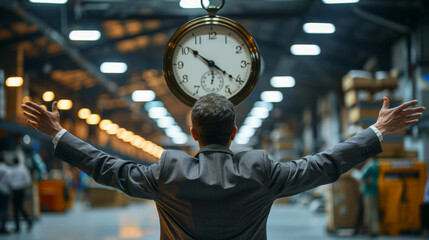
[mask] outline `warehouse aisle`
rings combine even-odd
[[[63,214],[43,214],[41,220],[36,223],[31,234],[27,233],[15,234],[8,236],[1,235],[0,238],[6,240],[87,240],[119,240],[132,239],[155,240],[159,240],[159,225],[155,205],[151,202],[136,204],[123,208],[106,208],[92,209],[88,210],[83,208],[79,204],[75,206],[74,210]],[[293,205],[274,205],[269,218],[268,225],[268,240],[312,240],[316,239],[321,240],[336,239],[334,240],[351,239],[362,240],[370,238],[362,237],[353,238],[347,237],[343,238],[330,236],[325,232],[326,219],[324,214],[314,214],[301,207]],[[380,237],[376,239],[383,240],[387,239],[392,240],[423,240],[423,237],[410,237],[409,236],[392,238],[386,237]]]

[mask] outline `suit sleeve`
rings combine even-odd
[[[158,191],[158,186],[157,182],[159,178],[160,162],[149,165],[138,164],[134,162],[116,158],[98,149],[74,136],[67,131],[61,138],[55,150],[54,155],[64,161],[80,169],[89,175],[97,182],[101,184],[113,187],[122,191],[130,196],[156,200],[159,196]]]
[[[344,173],[366,160],[370,157],[379,153],[382,151],[379,139],[372,129],[367,129],[344,142],[340,143],[325,151],[311,156],[307,156],[301,159],[288,162],[278,162],[268,159],[269,169],[269,174],[268,179],[270,191],[274,194],[275,198],[287,197],[316,187],[322,185],[334,182]]]

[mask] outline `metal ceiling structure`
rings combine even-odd
[[[186,132],[189,127],[189,114],[190,108],[179,102],[169,91],[162,76],[162,56],[167,42],[176,29],[191,19],[207,14],[203,9],[184,9],[179,6],[179,0],[71,0],[65,5],[37,4],[24,0],[1,0],[0,5],[0,51],[6,54],[22,47],[25,53],[25,72],[31,80],[32,91],[40,95],[46,89],[52,89],[77,100],[80,106],[91,106],[104,117],[112,120],[164,145],[170,144],[163,133],[147,115],[143,103],[132,103],[130,96],[133,89],[152,89],[181,127]],[[428,20],[429,2],[425,0],[362,0],[357,4],[325,4],[320,0],[226,0],[225,6],[218,14],[235,20],[244,26],[257,41],[263,60],[263,72],[253,93],[237,107],[237,120],[240,125],[263,90],[272,89],[269,82],[271,76],[282,75],[294,76],[297,85],[293,88],[280,89],[285,97],[283,102],[274,104],[277,113],[265,121],[258,134],[271,129],[274,123],[283,119],[288,115],[300,114],[303,108],[312,104],[328,90],[340,91],[341,78],[349,69],[362,69],[368,59],[376,59],[374,70],[390,70],[391,63],[390,54],[392,45],[398,40],[409,35],[421,22]],[[72,42],[67,36],[72,29],[94,29],[102,31],[102,38],[95,42]],[[336,31],[333,35],[307,34],[301,29],[305,22],[329,22],[335,25]],[[295,56],[290,53],[290,46],[297,43],[314,43],[320,46],[321,54],[317,56]],[[127,73],[114,75],[101,73],[98,66],[105,61],[122,61],[128,64]]]

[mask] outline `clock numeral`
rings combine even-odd
[[[241,68],[246,68],[248,64],[249,63],[244,60],[242,60],[241,63]]]
[[[230,87],[228,86],[230,85],[226,85],[225,88],[225,92],[231,94],[232,94],[231,91]]]
[[[242,46],[236,46],[236,52],[234,53],[238,54],[241,54],[242,52]]]
[[[195,36],[195,42],[196,46],[197,44],[201,44],[201,36]]]
[[[184,76],[183,74],[182,81],[178,82],[181,84],[189,82],[188,81],[188,75],[185,74]]]
[[[187,47],[182,47],[182,55],[188,55],[189,53],[189,48]]]
[[[180,61],[176,64],[178,65],[178,69],[182,69],[184,67],[184,63],[181,61]]]
[[[196,88],[196,93],[195,91],[194,95],[198,94],[198,92],[200,88],[200,86],[198,85],[194,85],[195,90]]]
[[[210,33],[209,31],[209,40],[213,40],[217,39],[217,33],[215,31],[211,31]]]
[[[244,83],[244,80],[241,79],[240,75],[238,75],[235,80],[237,82],[241,85]]]

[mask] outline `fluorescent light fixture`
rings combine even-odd
[[[112,121],[107,119],[103,119],[105,120],[102,120],[99,124],[100,129],[104,130],[108,130],[109,129],[111,124],[112,124]]]
[[[23,85],[23,78],[21,77],[11,77],[7,78],[5,83],[7,87],[19,87]]]
[[[137,90],[133,92],[131,97],[134,102],[149,102],[154,100],[156,96],[154,91],[150,90]]]
[[[107,128],[107,132],[109,135],[113,135],[117,133],[119,129],[119,125],[117,124],[112,123],[111,125],[110,123],[108,130]]]
[[[64,4],[68,2],[68,0],[30,0],[30,2],[35,3],[41,3],[56,4]]]
[[[184,133],[180,133],[178,134],[172,138],[173,143],[176,144],[185,144],[188,140],[188,135]]]
[[[181,0],[179,4],[181,8],[202,8],[201,4],[201,0]],[[210,1],[208,0],[204,0],[203,3],[206,6],[210,4]]]
[[[326,4],[344,4],[357,3],[361,0],[321,0]]]
[[[91,114],[86,120],[87,124],[92,125],[97,125],[100,121],[101,118],[100,117],[98,114]]]
[[[83,108],[81,109],[80,109],[78,113],[78,117],[81,119],[86,119],[91,115],[91,111],[87,108]]]
[[[254,128],[247,126],[242,126],[240,129],[238,134],[241,136],[246,137],[252,137],[255,133],[256,132],[255,128]]]
[[[73,104],[73,102],[71,100],[67,99],[62,99],[58,101],[57,105],[58,109],[63,110],[68,110],[72,108]]]
[[[162,102],[160,101],[152,101],[145,103],[144,107],[146,111],[148,111],[153,107],[162,107],[164,106]]]
[[[160,118],[157,120],[157,123],[158,127],[163,128],[167,128],[175,124],[175,122],[174,118],[170,117],[171,116],[168,116]]]
[[[150,109],[149,113],[149,117],[153,119],[156,119],[164,117],[168,114],[168,111],[163,107],[154,107]]]
[[[267,102],[281,102],[283,99],[283,94],[279,91],[263,91],[260,96],[262,101]]]
[[[295,86],[295,80],[293,77],[289,76],[275,76],[271,78],[270,83],[272,87],[277,88],[290,88]]]
[[[123,73],[127,71],[127,64],[122,62],[103,62],[100,67],[100,71],[103,73]]]
[[[291,46],[290,50],[293,55],[319,55],[321,51],[320,47],[318,45],[312,44],[295,44]]]
[[[235,139],[235,142],[238,144],[248,144],[250,140],[250,137],[246,137],[238,135],[237,136]]]
[[[180,127],[176,125],[174,126],[172,126],[166,129],[165,132],[168,137],[173,138],[181,134],[183,134],[183,133]]]
[[[101,35],[100,31],[96,30],[74,30],[69,33],[69,39],[75,41],[95,41],[100,39]]]
[[[42,98],[45,102],[49,102],[53,100],[55,97],[55,96],[54,92],[50,91],[47,91],[43,93]]]
[[[263,119],[267,118],[269,115],[269,110],[264,107],[255,107],[250,111],[249,115],[255,117]]]
[[[247,126],[254,128],[259,128],[262,124],[262,120],[259,118],[250,116],[246,118],[244,122],[244,125]]]
[[[331,23],[318,23],[312,22],[314,23],[305,23],[303,26],[304,33],[305,32],[311,34],[330,34],[334,33],[336,29],[334,25]]]
[[[269,102],[257,101],[254,103],[254,107],[263,107],[267,109],[269,111],[271,111],[273,108],[273,104]]]

